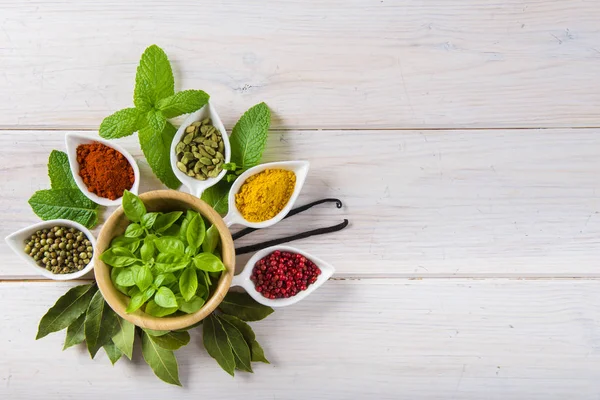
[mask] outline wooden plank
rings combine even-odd
[[[102,118],[121,108],[131,106],[135,69],[143,49],[154,42],[165,48],[173,62],[178,88],[202,88],[210,93],[225,123],[231,126],[248,107],[264,100],[274,109],[276,128],[538,127],[599,126],[600,81],[598,77],[600,62],[600,10],[595,2],[549,0],[540,2],[473,0],[415,2],[407,0],[319,0],[250,2],[242,0],[220,3],[183,0],[164,2],[148,0],[125,3],[114,0],[99,2],[58,0],[53,2],[6,0],[0,1],[0,128],[28,127],[97,128]]]
[[[600,256],[599,179],[600,173],[598,129],[558,130],[426,131],[296,131],[271,133],[265,160],[307,159],[311,161],[311,171],[297,205],[327,197],[340,197],[346,206],[340,211],[332,205],[320,206],[266,230],[253,233],[237,242],[242,246],[338,223],[347,217],[352,223],[345,231],[298,241],[296,245],[329,261],[337,267],[338,276],[551,276],[599,276],[597,261]],[[26,201],[34,191],[49,186],[46,170],[47,157],[52,149],[63,149],[63,132],[6,132],[0,135],[0,147],[12,149],[0,155],[0,169],[5,180],[0,205],[4,213],[0,237],[37,221]],[[2,241],[0,248],[4,260],[0,265],[0,278],[35,277]],[[134,137],[121,141],[140,161],[142,172],[142,191],[160,187],[141,155]],[[239,257],[238,265],[248,258]]]
[[[600,321],[600,281],[435,280],[411,281],[389,280],[338,281],[329,282],[302,303],[276,312],[265,320],[251,323],[272,365],[256,364],[254,376],[241,373],[232,380],[202,349],[199,332],[193,331],[191,344],[177,354],[182,382],[188,395],[209,395],[215,399],[249,398],[330,399],[346,398],[411,399],[459,398],[464,399],[595,399],[599,396],[600,363],[598,325]],[[39,318],[70,285],[55,283],[5,283],[0,283],[0,302],[13,306],[4,307],[0,319],[2,361],[0,365],[0,397],[5,398],[28,398],[43,392],[46,399],[126,397],[170,398],[180,395],[181,390],[158,381],[141,358],[139,348],[135,348],[134,363],[122,359],[112,368],[102,350],[93,362],[81,346],[62,352],[64,333],[56,333],[38,341],[34,340]]]

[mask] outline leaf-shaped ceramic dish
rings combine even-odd
[[[213,105],[209,103],[189,116],[179,128],[176,133],[171,144],[170,155],[171,166],[173,171],[176,176],[185,186],[189,188],[191,194],[197,197],[201,197],[203,191],[219,182],[225,175],[227,171],[223,170],[214,178],[210,178],[203,181],[190,177],[182,172],[177,167],[177,159],[176,146],[181,141],[187,127],[194,122],[210,117],[213,126],[218,129],[222,136],[224,145],[224,153],[225,163],[230,163],[231,152],[229,138],[224,126]]]
[[[96,247],[96,243],[95,239],[89,230],[81,224],[70,220],[60,219],[55,219],[42,222],[30,226],[13,233],[6,237],[5,240],[9,247],[18,255],[37,273],[42,275],[47,278],[55,280],[70,280],[79,278],[91,271],[94,265],[93,258],[86,267],[79,271],[68,274],[55,274],[39,266],[29,255],[24,252],[25,240],[38,230],[58,226],[65,226],[74,228],[84,233],[86,237],[90,240],[95,251]]]
[[[253,299],[262,304],[274,308],[288,306],[296,303],[304,299],[322,285],[334,274],[335,270],[333,266],[319,258],[296,248],[288,246],[273,246],[257,252],[247,263],[241,273],[233,277],[231,286],[242,286]],[[308,286],[307,289],[298,293],[293,297],[277,299],[268,299],[256,290],[254,283],[250,279],[253,268],[258,261],[276,250],[298,253],[310,260],[321,270],[321,274],[317,278],[316,282]]]
[[[227,226],[238,224],[257,229],[269,227],[280,221],[289,213],[298,197],[306,179],[310,165],[308,161],[286,161],[284,162],[276,162],[261,164],[246,171],[235,181],[230,190],[228,197],[229,211],[224,220]],[[244,218],[236,207],[235,196],[239,191],[244,182],[251,176],[268,169],[282,169],[292,171],[296,174],[296,181],[294,191],[285,207],[274,217],[268,220],[261,222],[251,222],[244,219]]]
[[[132,167],[134,172],[134,182],[132,188],[128,190],[136,195],[138,193],[140,178],[140,172],[137,164],[132,155],[119,145],[92,135],[76,133],[66,133],[65,140],[68,158],[71,171],[76,184],[83,194],[91,200],[98,204],[105,206],[117,206],[121,205],[121,198],[113,200],[101,197],[89,191],[79,174],[79,164],[77,161],[77,146],[84,144],[90,144],[98,142],[114,149],[124,155],[127,160]]]

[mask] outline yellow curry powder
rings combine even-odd
[[[241,187],[239,191],[235,196],[236,205],[241,214],[247,221],[254,222],[262,222],[270,219],[276,216],[287,204],[294,191],[296,179],[295,173],[291,171],[280,169],[268,169],[248,178]]]

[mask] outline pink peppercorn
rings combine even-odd
[[[274,299],[281,298],[288,298],[295,295],[299,292],[307,289],[307,287],[316,282],[317,278],[322,272],[313,262],[302,255],[297,253],[283,252],[277,250],[258,261],[254,267],[250,279],[255,284],[256,290],[266,298]]]

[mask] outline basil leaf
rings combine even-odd
[[[246,323],[240,319],[231,315],[223,314],[218,317],[223,319],[235,326],[239,330],[250,347],[251,353],[251,361],[256,362],[262,362],[270,364],[264,355],[264,351],[258,342],[256,341],[255,334],[251,327]]]
[[[95,284],[82,285],[71,288],[67,293],[60,297],[41,319],[38,327],[38,331],[36,336],[36,340],[44,337],[50,333],[58,331],[68,327],[78,319],[87,309],[89,304],[97,289]]]
[[[151,229],[153,226],[159,214],[160,213],[154,212],[149,212],[144,215],[141,219],[141,223],[143,227],[147,229]]]
[[[153,239],[149,239],[147,236],[140,250],[140,252],[141,258],[143,262],[148,262],[153,258],[155,250],[154,241]]]
[[[226,214],[228,211],[228,196],[232,183],[226,182],[223,180],[214,185],[206,189],[200,198],[214,208],[216,212],[222,215]]]
[[[208,103],[209,95],[201,90],[186,90],[176,93],[169,97],[164,98],[158,101],[157,107],[165,118],[172,118],[198,110]]]
[[[136,283],[134,279],[133,268],[133,267],[122,270],[119,274],[116,279],[116,284],[123,287],[130,287],[135,285]]]
[[[123,235],[114,238],[111,242],[111,247],[122,247],[126,248],[132,252],[135,252],[139,246],[140,242],[140,238],[130,238],[126,237]]]
[[[153,172],[160,180],[163,184],[172,189],[177,189],[181,184],[175,175],[170,164],[170,145],[176,132],[176,128],[167,121],[164,128],[161,132],[156,132],[149,126],[144,127],[137,132],[142,150]]]
[[[270,122],[270,113],[269,109],[265,103],[260,103],[247,110],[233,128],[230,138],[231,154],[231,162],[234,163],[243,170],[253,167],[259,164],[266,144]]]
[[[204,271],[211,272],[216,272],[225,270],[225,267],[221,260],[213,254],[209,253],[200,253],[193,258],[194,265],[199,269]]]
[[[198,287],[198,282],[196,270],[191,267],[189,267],[184,270],[179,279],[179,285],[180,291],[184,299],[188,301],[194,296]]]
[[[112,366],[113,365],[121,358],[122,354],[122,352],[116,346],[112,341],[110,341],[104,345],[103,346],[104,349],[111,362]]]
[[[176,299],[174,293],[167,287],[164,286],[159,288],[154,297],[154,301],[160,306],[165,308],[178,307]]]
[[[127,108],[120,110],[105,118],[102,122],[99,129],[99,135],[106,139],[114,139],[132,135],[138,128],[139,123],[138,119],[140,114],[136,108]]]
[[[199,214],[189,222],[186,235],[188,244],[191,248],[196,249],[200,248],[203,241],[206,233],[205,224],[203,219]]]
[[[124,319],[120,317],[118,319],[119,329],[117,333],[112,337],[112,341],[115,345],[128,359],[132,359],[134,339],[135,339],[135,325]]]
[[[64,350],[74,345],[79,344],[83,342],[85,338],[83,326],[84,326],[85,317],[85,313],[82,313],[75,321],[68,326],[67,331],[66,337],[63,349]]]
[[[146,333],[151,336],[161,336],[166,334],[170,332],[169,330],[154,330],[146,328],[143,328],[143,331]]]
[[[205,303],[205,300],[201,297],[194,295],[188,302],[182,297],[177,299],[179,306],[179,310],[184,312],[188,314],[194,313],[201,309]]]
[[[183,213],[180,211],[174,211],[176,212],[171,212],[164,214],[158,216],[154,224],[154,228],[158,233],[163,232],[174,224],[180,217]]]
[[[158,254],[156,259],[155,268],[162,273],[173,272],[185,268],[189,263],[188,259],[176,254],[161,253]]]
[[[167,274],[160,274],[155,278],[154,283],[157,287],[164,285],[166,286],[178,281],[174,274],[170,273],[165,273]]]
[[[181,224],[181,226],[178,237],[186,244],[187,244],[187,231],[189,224],[195,217],[200,215],[198,213],[192,210],[188,210]]]
[[[153,276],[150,268],[146,266],[142,266],[134,270],[133,277],[135,284],[141,291],[144,291],[153,284]]]
[[[250,348],[249,347],[241,332],[232,324],[225,319],[222,319],[217,316],[217,317],[221,323],[233,352],[237,368],[244,371],[252,372]]]
[[[263,305],[257,302],[246,293],[234,292],[229,292],[219,306],[219,307],[223,313],[235,316],[244,321],[256,321],[264,319],[273,312],[272,308]]]
[[[129,288],[117,284],[116,281],[120,272],[124,270],[125,269],[119,268],[112,268],[111,271],[111,280],[114,286],[122,293],[126,295],[128,295]]]
[[[67,154],[61,151],[53,150],[50,155],[48,163],[48,173],[51,183],[51,189],[76,189],[78,188],[73,177],[70,167]]]
[[[209,355],[216,360],[223,370],[224,370],[232,376],[234,376],[235,364],[235,360],[233,352],[229,344],[226,333],[220,322],[213,314],[211,314],[203,320],[203,343]]]
[[[136,195],[132,193],[127,190],[125,190],[123,195],[122,204],[123,209],[125,214],[130,221],[135,222],[140,222],[142,217],[146,214],[146,210],[145,206],[141,200]]]
[[[134,103],[137,108],[142,111],[147,111],[158,104],[159,100],[174,95],[174,79],[170,63],[166,54],[160,47],[153,45],[145,50],[141,57],[139,65],[137,69],[134,93]]]
[[[166,120],[164,116],[157,110],[152,109],[147,112],[146,116],[146,120],[148,124],[153,130],[155,132],[161,132],[164,128],[166,124]]]
[[[104,345],[110,341],[112,337],[116,334],[119,328],[118,317],[105,301],[100,291],[96,291],[88,307],[84,324],[84,328],[85,338],[88,350],[92,358],[94,358],[98,350]]]
[[[158,250],[162,253],[169,254],[173,254],[183,256],[185,247],[182,241],[174,237],[169,237],[165,236],[155,240],[154,243]]]
[[[150,336],[150,339],[159,346],[164,349],[169,350],[176,350],[188,344],[190,340],[190,336],[188,332],[179,332],[171,331],[163,335],[157,336]]]
[[[135,311],[141,307],[144,303],[150,299],[155,292],[155,289],[152,287],[147,288],[145,291],[141,292],[139,290],[136,286],[133,294],[130,293],[131,299],[126,309],[126,313],[131,313]]]
[[[148,314],[157,317],[163,317],[172,314],[177,311],[178,307],[170,307],[168,308],[159,306],[154,300],[150,300],[146,306],[145,311]]]
[[[163,349],[155,343],[152,340],[148,334],[144,333],[142,335],[142,352],[144,359],[152,369],[158,378],[168,383],[181,386],[178,376],[178,368],[176,359],[173,351]]]
[[[140,225],[136,223],[131,223],[127,228],[124,235],[129,238],[136,238],[141,236],[144,234],[144,230]]]
[[[100,260],[113,267],[118,268],[129,266],[137,262],[138,260],[130,255],[118,255],[124,253],[123,250],[128,250],[124,248],[116,247],[111,247],[100,255]]]
[[[212,225],[206,232],[206,236],[202,244],[202,248],[203,252],[208,253],[213,253],[217,247],[220,241],[220,234],[216,226]]]
[[[35,192],[28,202],[35,214],[43,220],[50,220],[63,218],[78,222],[89,228],[93,228],[98,222],[98,205],[90,200],[77,189],[53,189],[51,190],[42,190]]]

